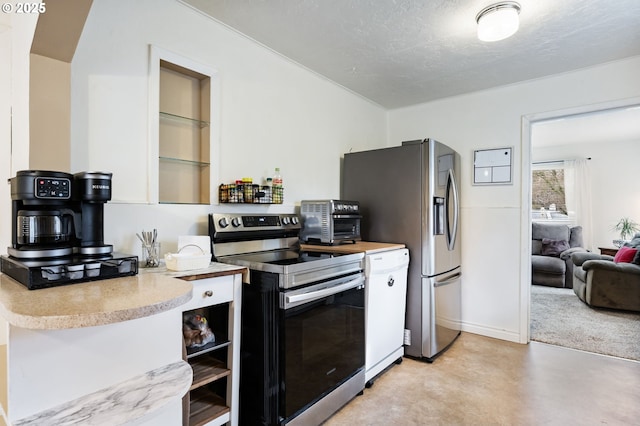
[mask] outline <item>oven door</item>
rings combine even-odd
[[[303,288],[281,293],[281,313],[285,318],[281,325],[284,338],[280,340],[282,359],[281,387],[284,391],[284,397],[280,399],[280,410],[285,422],[300,413],[364,368],[365,356],[364,275],[362,273]]]
[[[331,231],[332,241],[345,240],[360,240],[361,216],[357,215],[345,215],[333,214],[331,221],[332,227]]]

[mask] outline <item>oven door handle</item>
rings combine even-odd
[[[284,309],[290,308],[301,304],[310,302],[357,287],[364,285],[365,279],[362,275],[356,279],[350,280],[341,284],[329,287],[326,287],[320,290],[312,291],[306,293],[290,295],[285,295]],[[339,280],[335,281],[339,283]]]

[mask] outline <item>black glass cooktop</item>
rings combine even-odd
[[[302,251],[295,249],[278,250],[222,256],[217,258],[219,262],[232,264],[248,268],[252,272],[269,273],[281,274],[279,281],[280,288],[289,289],[347,274],[362,272],[364,253],[330,253],[310,251]]]
[[[283,250],[279,251],[272,251],[232,256],[236,260],[241,260],[245,262],[276,265],[292,265],[328,259],[341,256],[343,254],[326,253],[309,251],[287,250]]]

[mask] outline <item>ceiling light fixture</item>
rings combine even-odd
[[[476,17],[476,21],[478,26],[477,31],[478,38],[483,41],[491,42],[501,40],[509,37],[515,33],[519,27],[519,17],[520,7],[519,3],[507,1],[491,5],[486,7],[479,12]]]

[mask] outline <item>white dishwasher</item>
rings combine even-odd
[[[409,249],[395,249],[365,254],[365,275],[366,279],[365,292],[365,333],[366,339],[365,348],[365,379],[367,388],[372,386],[373,378],[394,362],[400,363],[404,354],[404,336],[407,281],[407,273],[409,261]]]

